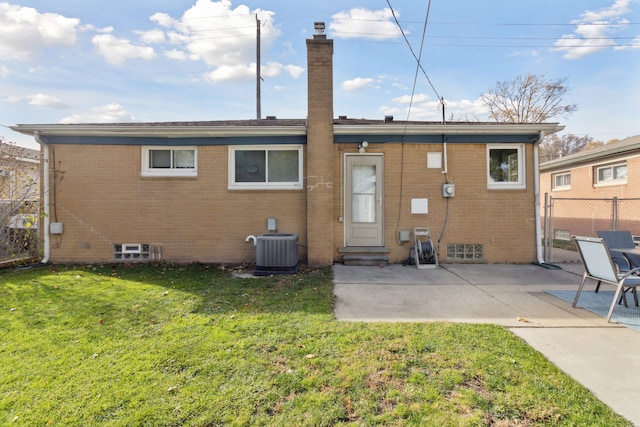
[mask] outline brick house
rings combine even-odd
[[[554,239],[568,240],[571,234],[594,235],[599,230],[617,229],[630,231],[635,235],[640,235],[640,153],[640,135],[638,135],[546,162],[540,165],[541,194],[565,202],[562,209],[556,208],[553,214],[555,219],[552,234]],[[586,206],[586,201],[593,199],[591,208],[580,208],[577,201],[582,200],[581,206]]]
[[[402,122],[387,116],[383,121],[333,117],[333,41],[320,33],[307,41],[308,77],[308,118],[292,120],[270,118],[261,120],[164,123],[16,125],[13,130],[34,136],[41,145],[45,162],[44,207],[51,225],[45,228],[45,260],[52,262],[107,262],[115,259],[125,244],[140,244],[142,248],[162,248],[162,259],[178,262],[194,261],[224,263],[254,262],[257,253],[246,237],[271,232],[298,234],[300,259],[310,265],[329,265],[348,256],[403,262],[413,246],[413,227],[428,227],[443,262],[527,263],[539,259],[538,175],[537,154],[541,136],[563,129],[556,123],[530,124]]]
[[[5,261],[9,259],[20,258],[32,252],[36,252],[37,247],[36,243],[37,234],[39,203],[39,189],[40,151],[0,142],[0,260]]]

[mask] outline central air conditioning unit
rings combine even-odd
[[[255,275],[268,275],[277,273],[288,274],[292,274],[297,272],[299,268],[299,256],[298,252],[299,240],[298,234],[293,234],[275,233],[257,236],[256,241],[256,268]]]

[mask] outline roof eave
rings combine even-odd
[[[640,143],[603,151],[597,150],[593,152],[581,153],[549,161],[541,164],[539,169],[542,171],[551,170],[576,165],[588,163],[597,160],[601,160],[613,157],[617,157],[629,153],[636,153],[636,156],[640,151]]]
[[[85,124],[70,125],[58,124],[20,124],[9,127],[14,131],[28,135],[100,136],[161,137],[167,138],[190,137],[223,137],[246,136],[293,136],[306,135],[307,129],[305,125],[271,126],[170,125],[161,125],[129,124],[123,125]],[[403,125],[398,123],[377,125],[371,124],[345,125],[338,124],[334,125],[334,135],[365,135],[369,134],[408,135],[467,134],[484,135],[531,134],[543,132],[547,135],[561,131],[565,127],[555,123],[531,123],[510,124],[506,123],[416,124]]]
[[[55,136],[59,135],[70,136],[90,136],[111,137],[115,136],[176,138],[183,137],[223,137],[246,136],[294,136],[306,134],[306,126],[182,126],[132,125],[71,125],[21,125],[11,126],[12,130],[25,134],[33,136],[37,134]]]
[[[375,134],[405,135],[444,134],[450,135],[457,134],[494,135],[523,134],[536,134],[542,132],[546,135],[561,131],[565,127],[555,123],[538,123],[534,124],[524,123],[517,124],[499,123],[474,123],[454,124],[450,123],[448,124],[410,124],[406,125],[392,124],[368,125],[338,125],[334,126],[334,131],[335,135]]]

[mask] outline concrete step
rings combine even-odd
[[[384,266],[388,265],[388,258],[386,255],[372,254],[348,254],[343,256],[343,264],[351,266]]]

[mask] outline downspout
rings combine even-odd
[[[44,143],[41,138],[39,132],[34,133],[35,140],[41,145],[43,152],[43,187],[42,185],[43,193],[43,237],[44,241],[43,245],[44,255],[41,261],[41,264],[45,264],[49,262],[50,256],[50,250],[51,246],[50,242],[51,238],[50,231],[50,167],[49,163],[50,161],[50,150],[48,144]]]
[[[544,261],[542,239],[540,221],[540,183],[539,160],[539,145],[542,141],[544,137],[544,131],[539,131],[539,135],[538,139],[534,144],[534,213],[536,232],[536,246],[538,263],[542,265]]]

